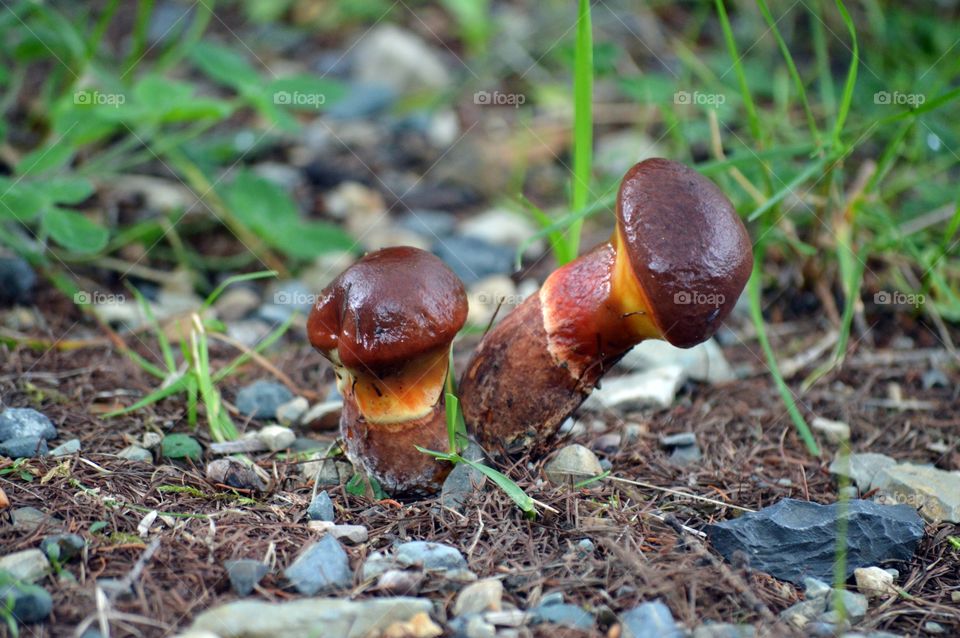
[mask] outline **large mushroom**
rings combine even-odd
[[[368,254],[337,277],[321,294],[308,319],[307,330],[310,343],[333,364],[339,389],[345,400],[340,425],[348,457],[393,494],[426,494],[436,490],[451,467],[417,450],[415,446],[444,451],[448,443],[445,415],[444,389],[452,340],[467,319],[467,299],[462,283],[437,256],[412,247],[391,247]]]
[[[751,273],[752,263],[751,241],[732,204],[712,182],[683,164],[659,158],[646,160],[632,167],[622,180],[617,201],[617,224],[612,239],[552,273],[541,288],[484,336],[460,382],[460,400],[466,423],[480,443],[489,448],[511,452],[547,442],[597,384],[602,375],[638,342],[651,338],[663,339],[678,347],[690,347],[711,337],[733,307]]]

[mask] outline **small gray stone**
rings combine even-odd
[[[302,416],[305,414],[309,407],[309,403],[306,398],[299,396],[277,407],[276,416],[279,423],[285,426],[289,426],[297,424]]]
[[[300,593],[311,596],[321,592],[348,587],[352,584],[353,575],[346,552],[337,540],[331,535],[326,535],[302,552],[292,564],[284,571],[284,575]]]
[[[150,451],[136,445],[131,445],[118,452],[117,456],[121,458],[133,461],[138,461],[152,463],[153,461],[153,456]]]
[[[352,54],[354,79],[360,83],[386,86],[401,94],[410,91],[443,89],[450,84],[450,75],[436,51],[417,35],[412,32],[391,24],[383,23],[369,30],[357,42]]]
[[[17,256],[0,256],[0,306],[17,305],[29,305],[33,299],[33,290],[37,280],[37,275],[27,261]]]
[[[5,456],[14,459],[37,457],[47,455],[49,451],[46,439],[35,436],[26,436],[8,439],[0,444],[0,456]]]
[[[222,321],[236,321],[242,319],[252,312],[260,305],[261,301],[259,294],[252,287],[244,286],[233,286],[225,291],[215,302],[213,307]]]
[[[785,622],[795,628],[802,629],[825,612],[827,604],[827,596],[823,596],[815,598],[801,601],[784,610],[780,614],[780,618]]]
[[[37,623],[48,617],[52,610],[53,601],[49,593],[38,585],[16,583],[8,585],[0,586],[0,600],[7,604],[12,599],[11,609],[14,620],[21,623]]]
[[[397,91],[390,87],[378,84],[352,83],[347,86],[346,94],[329,106],[327,112],[331,118],[342,120],[368,118],[385,112],[393,105],[397,98]]]
[[[144,449],[151,450],[162,446],[162,444],[164,437],[162,434],[155,432],[150,432],[148,431],[143,434],[141,441],[141,445]]]
[[[343,406],[343,402],[342,398],[327,401],[316,404],[309,408],[307,412],[301,416],[300,423],[304,426],[316,431],[336,429],[338,425]]]
[[[845,457],[839,454],[831,464],[829,468],[831,474],[848,477],[864,492],[876,487],[875,482],[885,468],[896,465],[896,461],[891,457],[877,453],[855,453]]]
[[[905,463],[885,468],[879,475],[883,493],[896,503],[902,503],[919,510],[922,516],[930,522],[937,523],[944,521],[960,524],[960,474],[944,471],[932,467]]]
[[[81,444],[79,439],[75,438],[67,441],[50,451],[50,455],[56,457],[71,455],[81,450]]]
[[[443,237],[453,234],[456,224],[456,218],[447,212],[420,209],[408,211],[400,216],[397,221],[397,225],[425,237]]]
[[[681,638],[683,634],[678,627],[668,607],[660,600],[649,602],[645,602],[621,615],[622,626],[621,638]]]
[[[310,520],[329,521],[334,521],[335,513],[333,503],[329,495],[326,491],[322,491],[314,496],[307,510],[307,514]]]
[[[543,595],[540,601],[539,607],[545,607],[553,605],[563,604],[566,601],[563,593],[559,591],[554,591]]]
[[[578,554],[582,557],[590,556],[595,550],[595,546],[592,540],[588,538],[586,538],[579,541],[576,546]]]
[[[594,627],[595,620],[594,615],[582,608],[572,604],[563,603],[544,606],[540,606],[531,610],[533,624],[546,623],[555,624],[578,629],[588,630]]]
[[[50,570],[50,564],[44,553],[38,549],[27,549],[0,557],[0,572],[6,571],[13,579],[29,583],[36,582],[48,574]]]
[[[426,577],[424,572],[393,569],[389,569],[378,576],[376,590],[393,595],[414,595],[419,592],[421,586]]]
[[[270,419],[274,418],[278,407],[294,398],[293,395],[287,387],[279,383],[265,380],[259,380],[244,387],[236,395],[236,406],[239,411],[246,416],[261,419]]]
[[[453,614],[458,616],[489,611],[500,611],[503,593],[503,585],[499,579],[487,578],[473,583],[464,587],[458,595],[453,607]]]
[[[600,463],[595,454],[583,445],[573,444],[562,448],[552,460],[545,465],[544,472],[550,482],[559,485],[572,485],[603,473]]]
[[[929,633],[934,634],[941,634],[946,633],[946,628],[941,624],[934,621],[927,621],[924,625],[924,630]]]
[[[266,484],[253,467],[236,458],[224,458],[212,461],[206,465],[206,477],[212,482],[243,490],[249,490],[262,491],[266,489]]]
[[[257,432],[256,438],[264,444],[269,451],[280,451],[288,448],[293,444],[296,439],[296,434],[290,429],[286,427],[278,425],[268,425]]]
[[[697,441],[695,433],[691,432],[683,432],[660,437],[660,444],[662,448],[669,450],[678,447],[688,447],[697,445]]]
[[[85,540],[77,534],[68,533],[64,534],[57,534],[49,536],[43,539],[40,544],[40,548],[44,554],[52,559],[56,559],[60,563],[65,563],[77,556],[82,552],[86,545]]]
[[[355,544],[366,542],[368,539],[368,531],[366,527],[361,525],[338,525],[330,521],[316,520],[312,520],[307,523],[309,528],[333,535],[337,540],[345,540],[350,543]]]
[[[38,437],[51,440],[57,437],[57,430],[47,416],[31,408],[6,408],[0,415],[0,442],[23,437]]]
[[[894,583],[894,576],[884,569],[874,566],[854,569],[854,576],[858,591],[868,597],[882,598],[897,593]]]
[[[598,412],[609,410],[621,412],[648,406],[667,408],[672,404],[677,392],[687,377],[683,367],[676,365],[671,365],[636,373],[631,373],[623,376],[605,379],[601,387],[593,391],[582,406],[583,410]]]
[[[819,579],[807,577],[803,579],[803,583],[805,591],[805,598],[809,600],[826,597],[830,593],[831,589],[830,585]]]
[[[427,570],[451,570],[467,569],[467,563],[460,551],[449,545],[424,541],[411,541],[397,546],[396,561],[402,566],[417,566]]]
[[[484,475],[478,470],[466,463],[458,463],[448,475],[443,484],[440,496],[440,505],[458,512],[462,512],[472,496],[476,494],[483,486],[486,479]],[[462,453],[463,458],[473,461],[481,461],[484,453],[476,443],[471,442]]]
[[[245,596],[251,593],[254,588],[269,571],[269,567],[261,561],[253,559],[225,560],[223,564],[227,571],[231,586],[234,592],[241,596]]]
[[[820,618],[827,622],[839,623],[842,619],[846,619],[852,622],[857,622],[865,617],[868,607],[868,598],[862,594],[844,590],[834,590],[833,594],[827,598],[827,613]],[[837,601],[838,597],[842,603],[843,611],[841,614]]]
[[[443,260],[446,264],[465,284],[469,286],[489,276],[499,274],[510,274],[513,270],[514,248],[493,244],[481,239],[454,235],[442,238],[432,245],[432,252]]]
[[[696,628],[693,633],[693,638],[753,638],[755,635],[755,630],[753,626],[744,624],[715,623],[707,623]]]
[[[685,466],[699,461],[702,457],[702,453],[698,446],[680,446],[673,448],[669,458],[670,462],[674,465],[681,466]]]
[[[387,628],[395,623],[408,621],[415,615],[431,613],[433,606],[430,600],[411,598],[376,598],[360,601],[331,598],[306,598],[285,602],[272,603],[254,599],[235,601],[204,611],[195,618],[189,630],[196,632],[207,631],[221,638],[275,638],[283,636],[322,636],[332,638],[365,638],[382,635]]]
[[[31,532],[43,525],[47,525],[53,527],[59,527],[61,520],[33,507],[26,506],[14,509],[11,513],[12,522],[15,529],[21,530],[27,532]]]
[[[832,420],[821,417],[815,417],[811,423],[811,427],[815,430],[821,432],[830,443],[837,444],[850,439],[850,425],[844,422]]]

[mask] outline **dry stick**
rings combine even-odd
[[[655,490],[682,497],[705,502],[718,506],[736,509],[745,512],[754,512],[755,510],[694,494],[655,485],[639,481],[630,480],[610,475],[606,477],[611,480]],[[626,492],[633,498],[631,494],[632,490]]]
[[[708,551],[697,537],[689,533],[686,527],[679,522],[673,515],[665,516],[664,522],[668,525],[684,540],[685,544],[699,556],[707,560],[735,590],[739,592],[754,611],[758,613],[768,622],[776,623],[777,619],[767,606],[752,590],[743,578],[737,574],[719,559]]]
[[[283,372],[271,363],[264,357],[244,344],[226,335],[212,332],[208,336],[233,346],[251,358],[255,362],[273,375],[282,383],[290,389],[294,394],[302,396],[312,401],[319,400],[319,395],[317,392],[300,388]]]

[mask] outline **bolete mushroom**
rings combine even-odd
[[[548,441],[595,387],[603,374],[637,343],[650,338],[663,339],[678,347],[690,347],[711,337],[733,307],[749,277],[752,265],[752,246],[746,231],[732,204],[712,182],[680,163],[658,158],[635,164],[624,176],[617,199],[617,223],[612,239],[551,273],[537,294],[532,295],[485,335],[467,367],[460,385],[460,400],[465,421],[479,442],[489,448],[512,452]]]
[[[340,425],[348,457],[393,494],[426,494],[436,490],[451,467],[417,450],[415,446],[444,451],[448,444],[445,415],[444,389],[452,340],[464,323],[467,315],[467,302],[463,284],[440,259],[429,253],[413,247],[392,247],[369,253],[338,276],[321,294],[308,317],[307,330],[310,343],[333,364],[339,389],[345,400]]]

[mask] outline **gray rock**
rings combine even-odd
[[[292,399],[293,395],[287,387],[279,383],[265,380],[259,380],[244,387],[236,395],[236,406],[239,411],[246,416],[261,419],[270,419],[274,418],[278,407]]]
[[[696,628],[693,633],[693,638],[753,638],[756,633],[753,626],[744,624],[714,623],[707,623]]]
[[[212,461],[206,465],[206,477],[212,482],[239,489],[261,491],[266,489],[266,484],[253,467],[236,458],[225,458]]]
[[[580,556],[585,557],[591,555],[595,550],[595,545],[591,539],[586,538],[581,540],[576,544],[577,551]]]
[[[621,615],[622,638],[681,638],[684,634],[678,627],[668,607],[660,600],[643,603]]]
[[[260,295],[252,287],[244,286],[234,286],[226,290],[216,301],[213,306],[222,321],[238,321],[254,311],[261,303]]]
[[[309,528],[330,534],[339,540],[344,540],[353,544],[359,544],[367,541],[369,535],[368,530],[365,526],[359,525],[338,525],[330,521],[316,520],[312,520],[307,523]]]
[[[358,83],[388,86],[398,94],[427,89],[443,89],[449,85],[450,77],[445,66],[435,51],[416,34],[391,24],[383,23],[362,34],[353,50],[353,77]]]
[[[419,592],[420,588],[426,577],[425,572],[393,569],[389,569],[378,576],[376,587],[377,590],[388,594],[397,595],[413,595]]]
[[[296,439],[296,434],[290,429],[286,427],[278,425],[267,425],[257,432],[256,437],[265,446],[267,450],[274,451],[280,451],[288,448],[293,444]]]
[[[46,439],[35,436],[22,436],[8,439],[0,444],[0,456],[5,456],[13,459],[37,457],[47,455],[49,451]]]
[[[588,630],[593,628],[595,621],[593,614],[586,610],[576,605],[564,603],[542,606],[530,610],[533,624],[546,623],[555,624],[578,629]]]
[[[827,595],[815,598],[801,601],[784,610],[780,614],[780,618],[789,625],[795,628],[802,629],[819,617],[826,611],[827,603]]]
[[[136,445],[131,445],[118,452],[117,456],[121,458],[133,461],[138,461],[152,463],[153,461],[153,456],[150,451]]]
[[[692,432],[685,432],[661,437],[660,442],[661,447],[671,452],[670,459],[671,463],[681,466],[696,462],[702,458],[702,454],[697,444],[696,435]]]
[[[456,638],[496,638],[497,634],[496,627],[480,614],[470,614],[465,616],[454,619],[449,625]]]
[[[401,215],[397,221],[397,226],[404,228],[425,237],[434,238],[442,238],[450,235],[454,232],[456,225],[456,218],[447,212],[420,209],[409,211]]]
[[[26,506],[14,509],[11,513],[11,516],[14,528],[26,532],[31,532],[44,525],[55,527],[59,527],[61,520],[42,511],[33,507]]]
[[[946,628],[941,624],[934,621],[927,621],[924,625],[924,629],[927,633],[934,634],[942,634],[946,633]]]
[[[424,541],[412,541],[398,545],[396,552],[396,562],[403,566],[415,566],[431,571],[467,569],[467,563],[460,551],[449,545]]]
[[[686,379],[686,374],[680,365],[662,367],[639,373],[633,373],[618,377],[606,378],[600,388],[594,390],[581,407],[590,411],[603,411],[607,410],[624,411],[645,407],[667,408],[672,404],[678,390]]]
[[[835,559],[837,518],[840,510],[838,504],[825,505],[785,498],[774,505],[729,521],[706,526],[706,532],[714,548],[729,561],[734,560],[734,554],[742,552],[750,559],[751,567],[768,573],[779,579],[799,584],[808,576],[828,580],[832,579]],[[846,578],[857,568],[893,561],[908,561],[924,533],[923,521],[912,508],[904,505],[890,506],[862,500],[851,500],[847,505],[849,520],[847,533]]]
[[[44,553],[38,549],[27,549],[0,557],[0,572],[7,572],[13,579],[27,583],[32,583],[38,581],[50,572],[50,564]]]
[[[354,601],[331,598],[308,598],[288,602],[272,603],[256,600],[235,601],[203,612],[195,618],[189,630],[211,632],[220,638],[276,638],[280,636],[315,636],[321,627],[323,638],[367,638],[372,635],[380,635],[394,623],[409,621],[415,615],[432,612],[432,602],[426,599],[406,598],[376,598],[360,601]]]
[[[595,454],[583,445],[573,444],[561,449],[553,459],[544,466],[544,472],[550,482],[559,485],[572,485],[603,473],[600,463]]]
[[[313,595],[321,592],[348,587],[352,584],[353,575],[347,554],[338,541],[332,535],[326,535],[303,551],[291,565],[284,571],[284,575],[299,592],[306,595]]]
[[[443,484],[440,496],[440,506],[459,512],[463,512],[471,497],[478,493],[485,483],[486,478],[480,471],[465,463],[458,463],[448,475]],[[483,453],[480,447],[472,441],[462,453],[463,458],[473,461],[483,461]]]
[[[684,432],[675,434],[662,436],[660,438],[660,444],[663,449],[672,449],[676,447],[681,447],[696,446],[697,444],[696,434],[692,432]]]
[[[492,578],[487,578],[473,583],[464,587],[458,595],[453,607],[453,612],[455,616],[478,613],[488,611],[500,611],[503,593],[503,586],[500,580]]]
[[[821,432],[830,443],[837,444],[849,440],[851,431],[848,423],[832,420],[821,417],[815,417],[811,422],[811,427],[815,430]]]
[[[944,521],[960,524],[960,474],[940,470],[933,467],[909,464],[899,464],[894,466],[887,467],[879,474],[878,481],[883,485],[882,490],[883,494],[896,503],[902,503],[919,510],[922,516],[930,522],[937,523]]]
[[[873,488],[878,477],[885,468],[896,465],[896,461],[891,457],[877,453],[855,453],[845,457],[839,454],[830,465],[829,470],[832,474],[847,477],[857,485],[861,491],[866,492]]]
[[[459,231],[463,236],[477,238],[496,245],[507,245],[516,248],[536,234],[537,229],[525,215],[502,208],[492,208],[492,209],[472,215],[464,220],[459,226]]]
[[[57,560],[60,564],[65,563],[71,560],[82,552],[86,545],[85,540],[77,534],[69,533],[52,535],[43,539],[40,544],[40,549],[47,557]]]
[[[897,593],[894,583],[895,577],[890,572],[879,567],[874,566],[861,568],[854,570],[854,576],[858,591],[868,597],[873,597],[882,598]]]
[[[464,283],[469,286],[487,277],[498,274],[510,274],[513,270],[515,251],[509,247],[492,244],[479,238],[455,236],[449,236],[435,242],[431,249],[434,254],[441,258]]]
[[[74,438],[67,441],[50,451],[50,455],[55,457],[71,455],[81,450],[81,444],[79,439]]]
[[[0,441],[7,441],[11,439],[26,437],[36,437],[51,440],[57,437],[57,430],[47,416],[31,408],[6,408],[0,415]]]
[[[861,594],[844,590],[834,590],[834,594],[827,598],[827,612],[820,619],[826,622],[838,624],[845,620],[855,623],[864,618],[868,609],[868,602],[867,597]],[[842,611],[837,602],[838,598],[842,603]]]
[[[563,592],[558,591],[554,591],[543,595],[541,598],[539,606],[542,607],[561,604],[565,603],[565,598]]]
[[[628,352],[617,365],[618,369],[639,372],[676,365],[682,368],[687,378],[697,381],[713,384],[721,384],[735,380],[736,376],[716,341],[712,339],[688,349],[679,348],[665,341],[650,339],[639,344]]]
[[[803,578],[803,583],[805,594],[805,598],[808,600],[816,599],[825,597],[831,592],[831,586],[818,578]]]
[[[340,398],[335,400],[322,402],[314,405],[301,417],[301,424],[313,430],[332,430],[338,427],[344,401]]]
[[[326,491],[322,491],[314,496],[307,510],[307,515],[310,520],[327,521],[334,521],[335,513],[333,503],[329,495]]]
[[[369,118],[386,112],[392,107],[398,96],[398,92],[391,87],[380,84],[358,83],[349,84],[346,92],[343,96],[328,107],[327,113],[331,118],[343,120]]]
[[[269,571],[269,567],[261,561],[253,559],[225,560],[223,564],[227,572],[233,591],[241,596],[247,596]]]
[[[296,425],[303,416],[309,408],[309,403],[306,398],[298,396],[288,402],[278,406],[276,413],[276,417],[279,423],[286,426]]]
[[[21,623],[37,623],[48,617],[52,610],[53,601],[49,593],[43,588],[37,585],[16,583],[8,585],[0,586],[0,600],[8,604],[12,601],[11,609],[14,620]]]
[[[29,305],[33,298],[33,290],[37,280],[36,273],[26,261],[19,257],[13,256],[0,256],[0,306],[19,305]]]

